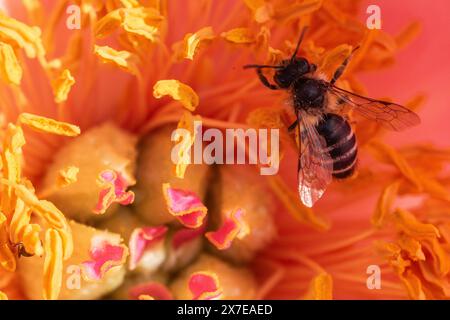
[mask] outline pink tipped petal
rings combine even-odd
[[[171,188],[169,183],[165,183],[163,186],[163,193],[165,197],[167,205],[168,211],[173,215],[185,226],[189,228],[199,228],[203,223],[207,213],[207,209],[196,194],[193,192],[186,190]]]
[[[134,270],[142,257],[145,251],[150,248],[156,243],[163,240],[166,233],[168,229],[166,226],[160,226],[158,227],[150,227],[138,228],[133,231],[130,237],[129,243],[130,257],[130,264],[129,266],[130,270]]]
[[[140,296],[147,296],[151,297],[156,300],[173,300],[173,296],[166,286],[160,283],[156,282],[147,282],[149,283],[140,284],[131,288],[128,293],[131,300],[138,300]]]
[[[189,281],[188,285],[191,292],[193,296],[193,300],[212,300],[219,299],[222,295],[222,290],[220,287],[218,279],[215,273],[209,272],[196,272],[191,275]]]
[[[124,177],[121,173],[111,170],[106,170],[101,172],[99,176],[99,182],[103,188],[99,193],[99,199],[93,211],[96,214],[104,214],[109,207],[114,203],[118,203],[123,205],[127,205],[131,204],[134,200],[135,194],[131,191],[125,191],[131,185]]]
[[[243,209],[240,208],[231,212],[229,215],[224,221],[222,225],[218,230],[211,232],[207,232],[205,235],[208,240],[219,250],[224,250],[229,248],[235,238],[241,239],[246,236],[249,232],[248,226],[243,219],[245,212]]]
[[[122,245],[115,245],[110,243],[106,240],[101,241],[93,241],[91,245],[90,256],[92,260],[83,262],[82,264],[84,273],[86,280],[92,280],[97,281],[102,279],[106,272],[108,272],[112,267],[119,266],[125,263],[128,252],[126,247]]]
[[[199,238],[204,232],[205,228],[205,224],[204,224],[200,227],[195,229],[191,229],[185,228],[178,230],[174,233],[171,243],[173,248],[177,249],[185,244],[186,244]]]

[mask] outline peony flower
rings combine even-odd
[[[449,299],[450,261],[450,204],[448,166],[450,151],[439,145],[435,131],[433,105],[425,104],[419,85],[426,80],[423,72],[407,78],[403,73],[415,59],[424,59],[401,51],[419,32],[421,23],[407,19],[399,33],[366,29],[363,0],[238,0],[226,1],[104,0],[76,0],[68,11],[68,1],[4,1],[0,21],[1,158],[2,166],[0,217],[0,299],[42,298],[51,299],[96,299],[104,296],[129,299],[269,299]],[[381,98],[392,95],[400,103],[420,112],[427,131],[422,138],[420,128],[395,136],[386,134],[378,124],[365,120],[354,122],[360,158],[356,175],[346,181],[333,183],[313,209],[304,207],[299,200],[296,186],[297,144],[287,131],[289,108],[285,108],[286,94],[267,90],[253,73],[241,67],[249,63],[275,64],[293,53],[298,36],[305,26],[309,27],[299,53],[317,65],[324,77],[329,78],[355,46],[360,46],[338,84],[352,92]],[[189,131],[191,139],[182,142],[176,156],[185,161],[198,133],[193,125],[195,119],[210,128],[278,128],[281,133],[281,167],[278,176],[262,176],[251,166],[223,169],[181,161],[174,166],[170,161],[170,134],[176,127]],[[383,1],[383,21],[388,29],[391,15],[401,6]],[[380,289],[370,276],[373,271],[381,273]],[[410,10],[421,7],[421,1],[407,3]],[[438,104],[433,88],[427,87],[427,94]],[[394,64],[398,56],[407,58],[399,67]],[[377,72],[393,64],[394,71]]]

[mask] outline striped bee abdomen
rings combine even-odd
[[[335,114],[329,113],[324,115],[321,121],[316,126],[317,131],[325,140],[328,148],[323,152],[328,152],[333,161],[333,177],[339,179],[343,179],[351,176],[355,170],[357,155],[357,145],[356,138],[349,123],[342,116]]]

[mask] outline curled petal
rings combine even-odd
[[[208,239],[217,249],[221,250],[228,249],[231,245],[233,240],[236,238],[242,239],[244,237],[249,233],[249,228],[243,217],[245,213],[244,209],[238,208],[227,215],[221,227],[217,231],[211,232],[207,232],[205,235]]]
[[[67,123],[58,121],[48,118],[27,113],[22,113],[19,117],[19,121],[20,123],[28,126],[35,131],[55,134],[57,135],[73,137],[80,134],[80,127]]]
[[[123,245],[110,243],[109,241],[100,237],[92,238],[90,252],[91,260],[82,263],[84,273],[86,280],[91,281],[101,280],[108,271],[114,267],[123,265],[125,263],[128,253],[127,248]]]
[[[130,270],[134,270],[142,257],[145,251],[157,242],[162,241],[167,231],[168,230],[166,226],[160,226],[158,227],[150,227],[138,228],[133,231],[130,237],[129,243],[130,257]]]
[[[160,283],[156,282],[147,282],[149,283],[140,284],[131,288],[129,291],[129,297],[134,300],[139,299],[143,296],[151,297],[150,301],[151,300],[172,300],[173,296],[166,286]]]
[[[207,213],[207,209],[196,194],[190,191],[172,188],[171,188],[169,182],[162,185],[163,191],[169,213],[173,215],[185,226],[189,228],[198,228],[202,225]]]
[[[113,170],[104,170],[99,176],[99,183],[102,188],[99,194],[99,199],[97,204],[93,211],[96,214],[104,214],[109,207],[114,203],[118,203],[124,205],[131,204],[134,200],[134,193],[131,191],[125,191],[130,184],[121,173]]]
[[[199,103],[199,97],[191,87],[176,80],[160,80],[154,85],[153,92],[153,96],[158,99],[162,98],[164,96],[169,96],[178,101],[189,111],[194,111]]]
[[[191,275],[189,279],[188,286],[192,294],[194,300],[213,300],[220,299],[223,293],[222,288],[220,287],[218,279],[216,274],[211,272],[196,272]]]

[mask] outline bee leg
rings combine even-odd
[[[359,46],[358,46],[354,48],[350,54],[336,70],[334,74],[330,83],[333,84],[338,80],[345,70],[351,58],[356,50],[359,49]]]
[[[288,132],[290,133],[296,128],[298,124],[298,120],[295,120],[294,123],[291,124],[288,128]]]
[[[271,84],[263,73],[261,68],[257,68],[257,73],[259,78],[263,85],[272,90],[277,90],[280,88],[277,85]]]

